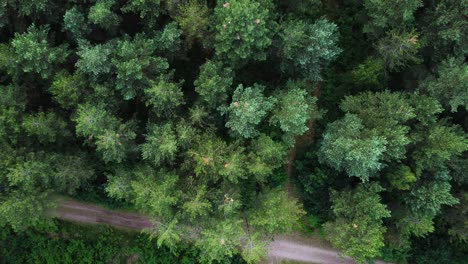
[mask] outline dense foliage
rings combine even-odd
[[[334,247],[361,263],[381,258],[402,263],[459,263],[467,253],[468,116],[467,0],[334,0],[160,0],[20,1],[0,0],[0,251],[0,263],[74,262],[77,257],[86,262],[107,263],[127,260],[137,253],[142,263],[236,263],[240,261],[257,264],[267,254],[267,246],[275,236],[302,229],[308,218],[312,228],[319,228]],[[69,224],[57,223],[50,215],[63,195],[122,206],[147,214],[155,222],[149,236],[123,234],[106,229],[83,228],[83,238]]]

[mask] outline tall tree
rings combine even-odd
[[[48,34],[50,30],[48,27],[42,27],[32,24],[25,33],[21,34],[15,33],[15,37],[11,42],[11,46],[13,49],[14,55],[14,63],[13,67],[18,67],[22,71],[26,73],[33,72],[39,74],[42,78],[47,79],[51,77],[58,65],[64,62],[68,54],[66,45],[64,45],[53,47],[48,38]]]
[[[215,30],[214,44],[217,56],[222,60],[226,60],[233,66],[243,61],[250,60],[266,60],[266,50],[272,43],[272,36],[276,27],[276,23],[271,19],[270,8],[272,5],[269,0],[260,2],[249,0],[235,0],[227,1],[219,0],[214,10]]]
[[[462,59],[458,59],[451,57],[441,63],[435,76],[430,76],[420,85],[419,90],[425,91],[433,97],[439,100],[440,103],[447,108],[449,108],[451,112],[456,112],[460,106],[468,110],[468,66]]]
[[[195,91],[199,94],[203,101],[209,108],[213,108],[215,109],[224,103],[225,103],[228,97],[233,80],[233,73],[232,69],[227,67],[223,67],[222,62],[216,62],[208,60],[200,67],[200,72],[198,77],[194,83],[195,87]]]
[[[265,97],[263,94],[264,87],[255,83],[254,86],[245,88],[240,84],[236,89],[232,97],[232,103],[228,106],[224,106],[219,108],[223,115],[228,115],[228,120],[226,123],[226,127],[232,129],[235,135],[239,135],[245,138],[251,138],[255,136],[259,133],[256,127],[273,107],[276,101],[276,99],[272,97]]]
[[[369,22],[364,27],[364,31],[370,33],[379,34],[383,33],[386,28],[403,28],[410,25],[414,22],[414,12],[424,4],[421,0],[400,0],[396,1],[374,0],[365,0],[363,3],[369,17]]]
[[[359,185],[355,190],[338,192],[332,190],[331,199],[333,203],[332,208],[334,214],[336,218],[333,222],[330,222],[325,225],[328,240],[338,249],[342,251],[345,255],[350,256],[359,263],[363,263],[380,255],[380,250],[384,245],[384,233],[386,229],[382,225],[382,219],[390,216],[390,211],[381,202],[379,192],[383,191],[383,188],[376,184]]]
[[[280,49],[281,65],[282,71],[294,76],[300,76],[303,78],[314,81],[321,80],[321,70],[339,54],[341,50],[337,45],[338,39],[337,26],[325,19],[319,19],[313,24],[303,20],[298,20],[292,19],[284,22],[280,31],[281,45]]]
[[[355,176],[360,178],[364,182],[368,181],[370,176],[374,176],[383,166],[381,160],[386,148],[387,141],[384,137],[378,136],[375,130],[366,131],[361,119],[355,115],[351,114],[346,114],[344,118],[328,125],[323,137],[319,152],[321,153],[320,160],[338,170],[345,170],[349,176]]]
[[[293,145],[295,140],[294,136],[301,135],[308,130],[307,122],[312,116],[312,112],[315,107],[316,98],[308,95],[307,91],[302,88],[306,85],[303,83],[289,81],[286,86],[286,91],[280,91],[276,97],[278,101],[277,105],[274,107],[272,116],[270,120],[270,124],[278,125],[284,134],[283,138],[286,143]]]

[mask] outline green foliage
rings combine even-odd
[[[88,136],[95,137],[104,134],[105,130],[116,126],[118,122],[117,118],[112,115],[107,111],[103,105],[80,104],[82,105],[78,105],[77,114],[75,119],[76,125],[76,134],[79,136],[90,137]]]
[[[237,249],[240,245],[240,239],[244,233],[242,226],[242,221],[225,220],[216,224],[216,228],[206,230],[202,231],[201,239],[197,241],[196,246],[201,251],[200,260],[201,263],[211,263],[215,261],[223,262],[223,261],[237,253]]]
[[[409,190],[412,184],[413,183],[417,181],[417,177],[415,175],[411,170],[411,168],[405,165],[400,165],[388,173],[387,172],[386,176],[392,186],[393,187],[399,190]]]
[[[111,64],[111,55],[114,49],[113,44],[109,42],[103,44],[99,44],[92,46],[86,43],[87,44],[80,45],[79,49],[76,53],[79,57],[75,65],[77,69],[84,73],[89,74],[96,78],[101,75],[110,73],[112,65]]]
[[[449,108],[451,112],[456,112],[458,107],[461,106],[468,110],[468,66],[462,60],[458,60],[454,58],[449,58],[441,64],[437,72],[437,76],[432,76],[428,78],[420,85],[420,89],[427,92],[433,97],[439,100],[439,102],[447,108]]]
[[[195,168],[193,170],[196,176],[206,180],[211,180],[215,182],[221,179],[225,179],[232,183],[238,183],[239,179],[246,178],[245,169],[246,158],[244,153],[244,149],[234,144],[230,145],[218,138],[211,138],[206,135],[197,140],[200,140],[195,147],[189,149],[187,153],[190,158],[190,166]]]
[[[61,107],[67,109],[71,109],[75,107],[79,102],[85,89],[86,85],[86,80],[82,74],[78,73],[71,75],[66,71],[61,71],[55,75],[51,86],[49,90],[53,97],[55,101],[59,103]]]
[[[139,167],[134,171],[135,179],[131,181],[130,185],[131,185],[134,196],[133,202],[137,208],[141,209],[151,215],[165,219],[169,218],[172,214],[173,207],[179,200],[176,186],[179,178],[174,173],[161,170],[157,171],[147,166],[143,167]]]
[[[420,45],[419,44],[418,35],[414,32],[400,32],[393,30],[388,33],[385,37],[379,40],[376,47],[378,52],[384,61],[385,67],[388,71],[397,71],[399,70],[408,64],[414,62],[420,62],[416,55],[418,51]]]
[[[256,139],[252,141],[252,150],[249,155],[248,159],[247,170],[255,177],[257,181],[262,182],[266,181],[267,177],[272,175],[275,169],[281,168],[285,162],[286,158],[286,146],[280,142],[276,142],[269,137],[264,134],[260,134]]]
[[[182,82],[174,82],[169,79],[169,77],[164,77],[162,76],[159,80],[154,82],[150,82],[150,87],[144,90],[147,99],[146,101],[146,105],[152,108],[156,115],[161,116],[170,116],[174,114],[176,108],[184,104],[184,95],[182,91]]]
[[[284,134],[283,139],[290,145],[294,145],[294,136],[301,135],[308,130],[307,122],[311,117],[312,111],[315,107],[316,98],[309,96],[306,90],[299,88],[304,87],[304,83],[288,82],[286,91],[281,91],[276,97],[278,102],[273,111],[273,114],[270,120],[270,123],[278,125]]]
[[[200,67],[200,71],[199,75],[197,79],[194,83],[195,87],[195,91],[199,94],[203,101],[209,107],[214,109],[225,103],[228,97],[228,93],[232,84],[233,80],[233,73],[231,68],[224,68],[222,64],[223,63],[210,61],[208,60]]]
[[[27,193],[33,193],[39,190],[52,190],[59,193],[68,194],[74,194],[77,189],[83,184],[94,177],[94,170],[88,161],[79,156],[51,154],[45,156],[40,154],[32,156],[10,168],[7,176],[10,186],[15,186]]]
[[[224,106],[219,108],[223,115],[228,115],[228,120],[226,123],[226,127],[231,129],[236,135],[239,135],[245,138],[250,138],[255,137],[259,133],[256,127],[273,107],[276,101],[276,99],[272,97],[265,97],[263,94],[264,87],[255,83],[253,87],[248,87],[244,89],[243,85],[239,85],[234,92],[231,103],[228,107]]]
[[[243,260],[244,260],[248,263],[259,263],[264,259],[268,252],[268,245],[264,240],[260,239],[257,235],[253,234],[248,237],[247,240],[244,245],[241,253]]]
[[[423,23],[424,37],[428,47],[432,48],[431,53],[431,56],[435,62],[445,58],[449,54],[454,54],[458,56],[466,53],[466,47],[468,39],[467,34],[468,23],[464,17],[466,15],[468,2],[465,0],[458,1],[442,0],[437,2],[435,8],[429,11],[426,17],[423,18]]]
[[[42,193],[37,194],[33,193],[24,193],[20,191],[13,191],[6,200],[4,198],[0,204],[0,227],[4,228],[5,224],[9,224],[14,231],[22,231],[29,227],[40,226],[46,221],[43,215],[44,211],[51,206],[50,202],[48,200],[48,193]]]
[[[423,101],[424,97],[417,96],[412,100],[402,93],[391,93],[387,91],[378,93],[363,93],[357,96],[350,96],[345,98],[339,106],[343,111],[357,115],[362,121],[364,126],[368,129],[375,131],[379,136],[383,137],[387,140],[386,144],[386,150],[384,154],[384,160],[390,160],[401,159],[405,157],[406,147],[410,142],[408,135],[409,129],[405,124],[412,119],[420,119],[424,114],[433,117],[433,113],[429,111],[419,112],[418,108],[418,104],[424,102],[422,105],[429,105],[433,99]],[[437,110],[437,102],[432,109],[433,112]]]
[[[67,10],[63,18],[63,29],[71,34],[75,40],[79,40],[83,38],[88,34],[89,34],[91,30],[89,26],[83,13],[82,13],[75,7],[72,8],[68,10]]]
[[[361,262],[380,258],[393,263],[462,263],[466,254],[466,207],[467,161],[466,86],[467,0],[324,1],[314,0],[152,0],[32,1],[0,0],[0,262],[10,263],[196,263],[257,263],[263,261],[271,239],[280,233],[288,234],[305,221],[303,205],[314,228],[320,228],[339,251]],[[54,199],[63,195],[149,214],[153,224],[146,235],[123,235],[109,229],[72,227],[46,218],[54,207]]]
[[[67,123],[59,116],[53,112],[39,112],[39,113],[25,117],[23,121],[22,126],[28,135],[32,137],[36,137],[42,143],[51,143],[56,142],[57,138],[62,137],[66,137],[70,135],[70,131],[67,131]]]
[[[135,128],[133,122],[121,123],[120,120],[107,111],[103,105],[99,105],[93,106],[89,104],[79,104],[75,120],[76,124],[76,134],[79,136],[88,137],[88,140],[95,139],[96,149],[102,156],[103,160],[106,162],[115,162],[120,163],[127,157],[128,152],[132,151],[133,140],[136,138]]]
[[[131,12],[138,13],[140,17],[140,18],[145,19],[151,23],[149,24],[153,24],[155,19],[162,13],[161,0],[129,0],[131,1],[127,1],[126,5],[120,9],[124,12]]]
[[[152,55],[157,45],[153,39],[143,37],[142,35],[138,34],[131,40],[125,39],[118,42],[116,47],[115,54],[112,61],[116,69],[116,88],[121,91],[124,99],[128,100],[134,98],[139,92],[139,91],[148,87],[150,81],[149,77],[158,75],[165,71],[168,67],[167,61],[163,58]]]
[[[346,191],[340,192],[332,191],[331,198],[333,203],[332,208],[336,218],[335,222],[330,222],[324,225],[328,240],[337,248],[342,251],[345,255],[350,256],[359,263],[363,263],[368,260],[379,256],[380,250],[384,245],[384,239],[383,235],[386,230],[382,225],[382,218],[390,217],[390,212],[385,205],[381,204],[379,192],[384,189],[374,183],[369,185],[361,185],[352,191]]]
[[[410,214],[399,220],[397,224],[399,232],[407,236],[412,235],[416,237],[424,237],[428,234],[434,232],[434,225],[432,217],[427,216],[423,216],[416,214]]]
[[[165,162],[170,162],[174,161],[178,148],[178,144],[176,135],[174,130],[171,124],[166,124],[162,126],[153,125],[149,126],[148,133],[145,138],[147,143],[141,144],[142,158],[152,163],[157,166],[161,165]]]
[[[421,0],[400,0],[396,1],[374,0],[364,0],[364,6],[367,11],[367,13],[370,18],[368,23],[364,27],[364,32],[377,34],[388,28],[398,28],[411,25],[414,20],[414,12],[424,4]]]
[[[302,20],[288,20],[283,23],[280,35],[281,39],[280,55],[282,60],[281,65],[282,71],[287,73],[314,81],[321,80],[321,69],[335,58],[342,50],[336,46],[338,39],[337,29],[336,25],[324,19],[319,19],[314,24],[308,23]]]
[[[384,64],[383,60],[374,58],[369,58],[362,63],[358,65],[352,70],[351,75],[353,81],[368,88],[373,89],[380,89],[385,86],[384,81],[384,75],[385,73],[384,68]]]
[[[380,160],[386,149],[386,145],[387,141],[384,137],[378,136],[374,130],[365,132],[363,122],[358,116],[351,114],[347,114],[344,118],[328,125],[323,137],[323,140],[320,147],[320,160],[325,163],[338,170],[346,171],[349,176],[355,176],[360,178],[364,182],[368,181],[370,177],[375,175],[382,167]]]
[[[15,12],[20,15],[18,16],[24,17],[29,16],[36,17],[41,14],[48,13],[50,12],[50,8],[49,10],[50,5],[47,0],[40,0],[36,1],[32,0],[19,1],[5,0],[0,3],[5,10],[11,9],[16,11]]]
[[[18,139],[19,134],[21,130],[21,124],[17,121],[21,120],[21,115],[25,108],[25,103],[26,103],[23,92],[19,87],[11,86],[0,86],[0,91],[2,95],[0,98],[0,142],[9,142],[16,143]]]
[[[258,205],[251,214],[250,223],[254,227],[265,231],[265,233],[271,235],[291,232],[293,230],[298,228],[301,219],[305,214],[300,204],[294,199],[288,196],[287,192],[283,190],[271,190],[258,197]]]
[[[156,264],[175,263],[194,264],[199,253],[196,249],[185,244],[181,245],[176,255],[166,247],[157,247],[156,241],[151,241],[148,235],[113,229],[104,225],[96,226],[87,226],[55,221],[57,227],[52,230],[38,230],[28,229],[23,232],[16,233],[9,228],[5,228],[0,231],[0,242],[1,246],[0,251],[0,261],[7,263],[122,263],[129,261],[136,261],[140,263],[152,263]]]
[[[129,123],[124,124],[120,124],[116,130],[112,129],[107,129],[102,132],[102,134],[97,135],[96,140],[96,151],[101,154],[105,162],[115,162],[119,163],[123,161],[126,157],[128,152],[132,150],[132,140],[136,139],[136,134],[133,130],[133,124]]]
[[[114,28],[119,25],[121,19],[117,14],[113,12],[112,8],[115,4],[115,0],[97,0],[95,4],[89,8],[88,18],[91,23],[98,25],[104,29],[109,30]]]
[[[181,207],[184,212],[192,221],[198,218],[199,217],[207,216],[212,210],[212,206],[210,202],[206,199],[206,190],[204,186],[200,187],[202,188],[197,188],[196,190],[192,190],[193,194],[188,195],[193,198],[184,203]]]
[[[417,187],[417,188],[412,189],[410,194],[407,198],[406,202],[411,209],[413,213],[420,215],[426,215],[429,217],[433,217],[439,213],[442,205],[454,205],[458,203],[458,199],[454,198],[450,193],[451,187],[449,183],[441,181],[436,181],[432,182],[429,182]]]
[[[423,169],[432,170],[437,170],[442,167],[444,167],[447,162],[458,155],[468,150],[468,141],[465,134],[457,127],[451,126],[451,127],[440,125],[436,125],[427,130],[421,143],[420,148],[413,154],[416,164],[417,172]]]
[[[205,2],[206,1],[194,0],[189,0],[184,3],[178,6],[177,12],[174,18],[180,26],[185,35],[186,41],[189,47],[190,47],[195,40],[202,41],[207,34],[208,25],[209,19],[209,10]]]
[[[11,42],[11,46],[13,49],[15,55],[14,62],[16,67],[20,68],[23,72],[28,73],[33,72],[38,74],[45,79],[49,78],[53,73],[55,68],[60,64],[64,62],[68,54],[66,45],[63,45],[55,47],[52,46],[48,39],[49,27],[38,27],[34,24],[29,27],[26,33],[20,34],[16,33],[14,38]]]
[[[226,2],[219,0],[214,10],[214,15],[215,45],[216,55],[222,60],[227,60],[232,66],[246,60],[266,60],[266,50],[272,43],[272,35],[275,29],[276,25],[274,21],[272,21],[270,11],[268,7],[271,6],[270,1],[262,1],[265,3],[261,3],[250,0],[233,0]]]

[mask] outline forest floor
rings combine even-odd
[[[349,258],[344,258],[339,256],[337,251],[335,251],[321,241],[305,237],[297,234],[288,236],[277,236],[269,246],[268,257],[265,263],[271,264],[276,263],[280,263],[284,260],[298,261],[300,263],[349,264],[354,262]],[[106,224],[114,227],[135,230],[141,230],[147,228],[151,228],[152,223],[148,217],[136,213],[110,210],[93,204],[67,199],[60,202],[54,213],[55,216],[61,219],[80,223],[95,224]],[[374,263],[385,263],[378,261]]]

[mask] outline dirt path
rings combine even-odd
[[[60,203],[55,214],[59,218],[65,220],[87,223],[102,223],[117,227],[139,230],[152,227],[151,221],[145,217],[137,214],[112,211],[106,209],[95,205],[73,201],[65,201]]]
[[[67,200],[59,203],[54,215],[59,218],[65,220],[83,223],[95,224],[98,223],[110,225],[116,227],[137,230],[141,230],[146,228],[150,228],[152,224],[148,217],[134,213],[113,211],[104,208],[93,204],[85,203],[72,200]],[[355,263],[349,258],[341,258],[336,251],[313,245],[297,238],[285,237],[277,237],[269,246],[268,257],[266,261],[267,264],[279,263],[283,260],[290,260],[299,261],[307,263],[328,264],[342,264]],[[381,264],[384,262],[375,262]]]
[[[307,263],[326,264],[353,264],[355,263],[350,257],[342,257],[338,255],[338,252],[328,249],[319,247],[302,242],[292,238],[284,237],[278,237],[269,245],[269,249],[267,261],[268,264],[272,264],[281,263],[281,260],[289,260]],[[376,264],[384,264],[387,262],[379,261],[375,261]]]

